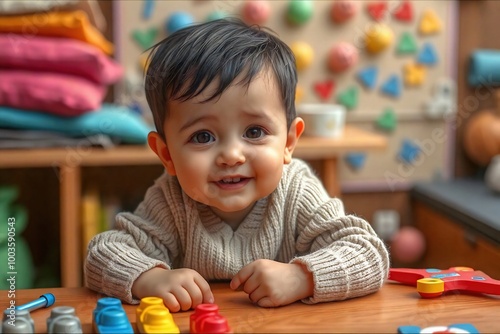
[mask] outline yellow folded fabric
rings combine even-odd
[[[113,44],[106,39],[97,28],[91,24],[86,13],[80,10],[65,12],[48,12],[25,15],[9,16],[0,17],[0,33],[13,33],[25,35],[28,40],[37,35],[44,36],[63,37],[76,39],[95,46],[102,50],[106,54],[111,55],[114,49]]]

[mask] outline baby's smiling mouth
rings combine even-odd
[[[223,179],[217,182],[227,184],[239,183],[242,179],[242,177],[228,177]]]

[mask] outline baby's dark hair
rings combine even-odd
[[[295,103],[295,92],[297,81],[295,58],[290,48],[282,41],[267,29],[248,25],[236,18],[217,20],[190,26],[175,32],[157,44],[153,46],[148,60],[149,63],[145,79],[145,92],[148,103],[152,111],[156,128],[159,134],[164,138],[163,124],[168,114],[168,100],[186,101],[199,95],[210,84],[215,80],[219,82],[217,90],[203,102],[218,98],[233,82],[237,76],[244,73],[243,79],[236,84],[243,84],[248,86],[256,75],[263,69],[272,70],[278,84],[286,113],[287,125],[288,129],[296,116]]]

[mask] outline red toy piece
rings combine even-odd
[[[190,315],[190,333],[232,333],[227,321],[227,319],[218,313],[218,305],[214,304],[199,304],[195,309],[194,313]]]
[[[447,270],[433,269],[434,268],[424,269],[390,268],[388,279],[408,285],[417,286],[418,293],[424,298],[432,298],[437,297],[448,291],[458,290],[495,295],[500,295],[500,281],[491,278],[482,272],[468,267],[452,267]]]
[[[413,18],[413,9],[412,5],[409,0],[405,0],[393,13],[393,16],[397,19],[401,21],[407,22],[411,22]]]

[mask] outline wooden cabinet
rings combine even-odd
[[[464,266],[473,268],[482,271],[492,278],[500,280],[500,244],[488,238],[473,228],[465,226],[461,221],[452,218],[422,201],[415,200],[412,206],[415,226],[423,232],[426,240],[426,251],[424,257],[416,266],[422,268],[434,268],[445,269],[457,266]]]

